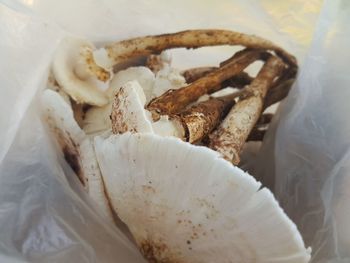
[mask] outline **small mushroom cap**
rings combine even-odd
[[[109,220],[112,221],[112,213],[107,199],[104,190],[103,182],[96,158],[94,148],[92,142],[80,128],[74,118],[72,109],[57,92],[50,90],[45,90],[42,95],[41,104],[44,117],[47,121],[49,128],[60,148],[67,162],[71,167],[90,196]]]
[[[90,69],[92,63],[86,54],[90,54],[87,51],[94,49],[93,45],[87,41],[81,39],[69,37],[62,40],[62,41],[54,56],[52,67],[54,75],[58,83],[63,89],[66,92],[78,103],[85,103],[93,105],[102,106],[108,103],[107,95],[96,85],[96,76],[93,76]]]
[[[301,236],[296,227],[279,206],[272,193],[248,174],[218,156],[219,154],[205,147],[195,146],[175,138],[158,136],[153,134],[134,134],[126,133],[122,135],[113,135],[106,139],[99,137],[95,137],[95,148],[108,195],[116,213],[128,226],[145,258],[150,262],[232,262],[239,263],[256,262],[269,263],[273,262],[286,263],[299,263],[308,262],[310,258],[310,249],[306,249]]]

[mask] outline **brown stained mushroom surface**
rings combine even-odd
[[[185,47],[186,48],[197,48],[205,46],[232,45],[241,45],[249,48],[270,50],[275,52],[287,62],[296,66],[296,58],[270,41],[253,35],[249,35],[237,32],[226,30],[206,29],[208,30],[188,30],[175,33],[152,36],[140,37],[110,44],[105,47],[107,51],[109,58],[116,64],[122,61],[133,57],[142,56],[146,56],[152,54],[157,54],[166,49]]]
[[[184,111],[176,115],[172,115],[171,118],[178,121],[183,127],[185,131],[185,140],[191,143],[197,142],[201,140],[213,130],[220,122],[234,104],[235,102],[232,98],[228,97],[224,97],[222,98],[213,98],[203,102],[199,103]]]
[[[111,68],[116,68],[126,62],[141,57],[147,57],[146,66],[156,73],[165,65],[161,58],[158,54],[164,50],[177,47],[196,48],[206,46],[229,45],[242,45],[246,48],[221,63],[219,67],[203,67],[186,70],[182,73],[188,85],[175,90],[169,90],[160,96],[153,99],[146,107],[152,115],[154,121],[160,120],[160,115],[167,115],[165,120],[170,121],[183,131],[180,135],[174,135],[190,143],[201,143],[218,152],[227,160],[235,165],[239,165],[241,150],[246,141],[261,141],[273,116],[268,114],[262,114],[266,108],[286,97],[297,74],[297,66],[295,58],[278,46],[267,40],[258,37],[225,30],[189,30],[171,34],[141,37],[110,44],[105,47]],[[140,112],[144,113],[143,102],[138,103],[136,107],[132,100],[127,100],[128,92],[122,87],[116,94],[113,103],[110,117],[112,124],[112,133],[117,134],[129,132],[144,132],[139,126],[137,117]],[[144,236],[136,241],[142,254],[148,262],[159,263],[183,263],[184,252],[158,237]],[[69,133],[64,134],[57,129],[57,138],[66,160],[77,175],[83,186],[87,188],[87,180],[83,172],[79,149],[79,145],[75,145]],[[99,80],[106,81],[110,78],[110,73],[96,64],[93,58],[92,49],[88,47],[81,51],[88,73],[96,76]],[[244,71],[248,66],[258,60],[263,60],[264,64],[255,79]],[[85,114],[83,105],[72,102],[74,116],[80,126]],[[239,88],[238,92],[225,96],[212,98],[210,94],[227,87]],[[199,238],[198,229],[192,225],[193,233],[185,241],[192,254],[193,242]],[[212,213],[206,214],[206,218],[217,216],[215,208],[205,200],[200,200],[202,206],[207,206],[212,209]],[[142,191],[150,195],[155,194],[156,190],[152,186],[144,185]],[[150,120],[150,132],[156,131]],[[179,219],[177,224],[183,224],[187,220]],[[204,95],[209,95],[199,102],[199,98]],[[133,232],[135,240],[139,233]],[[203,237],[210,231],[203,231]],[[190,219],[188,223],[193,224]],[[252,249],[252,259],[254,253]]]
[[[180,260],[181,256],[181,254],[179,251],[178,253],[172,252],[166,243],[162,241],[148,240],[144,240],[140,242],[139,246],[140,250],[143,255],[147,260],[150,263],[184,263],[184,261]]]
[[[148,111],[153,111],[162,114],[172,114],[177,113],[184,109],[189,104],[197,100],[201,96],[210,93],[212,93],[221,88],[220,84],[224,81],[240,73],[249,65],[260,58],[262,53],[258,50],[247,50],[242,52],[225,65],[197,80],[185,87],[175,90],[170,90],[159,97],[152,100],[147,107]]]
[[[247,85],[251,83],[252,79],[246,72],[241,72],[231,78],[228,79],[224,81],[220,84],[220,88],[233,87],[241,89],[242,88]],[[182,73],[186,81],[186,83],[191,83],[218,69],[218,67],[197,67],[199,68],[194,68],[186,70]]]
[[[83,165],[80,157],[79,146],[80,145],[76,145],[68,132],[63,133],[60,129],[56,128],[52,131],[54,131],[57,141],[64,155],[64,157],[66,161],[75,173],[77,176],[82,185],[86,188],[87,186],[86,178],[83,171]]]
[[[94,60],[92,51],[91,47],[86,47],[82,49],[80,53],[81,57],[85,59],[85,64],[86,62],[88,72],[92,75],[96,76],[98,80],[105,82],[111,78],[110,72],[109,72],[104,69],[96,64]]]
[[[275,78],[279,76],[281,72],[285,67],[285,65],[281,60],[276,57],[272,56],[267,61],[251,84],[246,89],[247,93],[245,93],[235,105],[217,130],[214,131],[209,137],[210,142],[209,147],[221,153],[225,159],[226,159],[237,165],[240,160],[239,158],[240,152],[251,131],[258,120],[263,108],[264,99]]]

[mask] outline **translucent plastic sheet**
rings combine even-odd
[[[256,172],[275,192],[285,210],[297,224],[302,233],[307,244],[313,247],[313,262],[350,262],[350,136],[350,124],[348,114],[350,110],[350,81],[349,68],[350,54],[348,50],[350,45],[350,34],[349,23],[350,1],[327,1],[320,16],[311,47],[306,58],[295,86],[287,99],[280,109],[279,116],[279,122],[275,124],[275,129],[270,132],[265,145]],[[275,160],[267,165],[265,160]]]
[[[252,1],[111,1],[84,0],[74,1],[28,0],[17,1],[2,0],[0,6],[0,262],[144,262],[137,250],[115,227],[107,224],[82,190],[73,173],[60,158],[39,117],[37,94],[44,88],[52,55],[61,39],[68,33],[82,36],[97,43],[149,34],[171,32],[192,28],[221,28],[256,34],[269,39],[280,45],[303,61],[311,40],[314,25],[321,6],[321,1],[274,1],[270,0]],[[183,68],[199,64],[216,63],[232,54],[231,49],[223,48],[197,50],[194,57],[184,55],[184,50],[174,51],[175,63]],[[329,150],[337,150],[339,160],[333,154],[334,162],[328,164],[328,168],[338,180],[342,180],[338,173],[346,173],[340,161],[345,155],[338,146],[346,151],[346,138],[341,139],[337,132],[345,136],[347,129],[338,129],[326,135],[318,146],[329,145]],[[287,210],[300,225],[309,243],[317,233],[319,244],[334,232],[314,232],[308,234],[296,211],[306,212],[287,202],[283,191],[289,193],[294,189],[278,176],[276,190]],[[339,109],[345,110],[346,104],[338,105],[335,100],[342,94],[331,93],[327,89],[329,100],[333,99],[333,108],[323,112],[338,125],[344,124]],[[336,199],[330,198],[328,188],[322,192],[321,197],[328,202],[337,202],[337,207],[346,206],[344,188],[329,181],[329,188],[341,187],[333,192],[340,196]],[[322,53],[329,45],[328,38],[314,39],[314,47],[319,42],[318,52],[314,56],[324,63],[333,53]],[[285,143],[285,136],[294,114],[285,117],[278,132],[277,143]],[[318,86],[319,79],[303,74],[294,93],[294,97],[310,95],[311,91],[301,91],[300,82],[307,80]],[[317,98],[327,100],[319,95],[297,100],[318,114]],[[305,65],[308,71],[322,72],[320,65],[316,66],[307,59]],[[280,169],[293,169],[285,167],[284,159],[277,159],[276,175],[281,175]],[[339,225],[347,223],[342,213],[347,210],[339,209],[335,214],[339,215]],[[334,146],[326,136],[334,136],[340,143]],[[346,81],[345,74],[341,82],[337,79],[339,86],[332,86],[333,91]],[[309,196],[320,202],[319,196],[310,191]],[[290,158],[287,152],[279,153],[280,158]],[[331,226],[333,212],[326,212]],[[338,23],[331,15],[325,22]],[[340,65],[334,64],[331,68],[347,69]],[[310,172],[310,177],[315,171],[304,169],[300,173]],[[336,239],[343,240],[348,236],[344,233]],[[329,246],[332,256],[337,252]],[[322,171],[322,178],[326,179],[326,172]],[[308,196],[300,196],[300,203]],[[338,63],[346,57],[339,56]],[[321,123],[317,122],[314,127],[320,127]],[[177,57],[186,57],[180,61]],[[305,163],[298,166],[300,170]],[[308,135],[303,131],[302,136]]]

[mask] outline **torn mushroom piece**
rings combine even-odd
[[[111,129],[111,124],[110,117],[112,110],[112,105],[114,97],[123,85],[130,81],[137,81],[143,91],[143,97],[144,95],[146,104],[153,98],[170,89],[176,89],[185,85],[185,80],[178,70],[166,65],[155,75],[149,68],[140,66],[141,67],[133,67],[117,72],[112,79],[109,87],[106,92],[109,100],[108,104],[102,107],[93,106],[89,109],[84,116],[83,130],[89,135],[96,135]],[[166,127],[168,125],[166,116],[156,123],[156,127],[160,133],[166,133],[170,129]]]
[[[55,78],[61,88],[74,100],[78,103],[86,103],[92,105],[102,106],[108,103],[107,97],[103,91],[99,86],[102,85],[102,81],[107,81],[110,77],[110,72],[109,72],[95,64],[92,57],[92,51],[94,50],[94,46],[90,42],[76,38],[70,37],[63,39],[54,56],[52,67]]]
[[[156,133],[163,136],[173,136],[181,138],[184,138],[185,134],[183,127],[176,122],[173,122],[169,120],[168,116],[164,116],[154,123],[150,112],[145,109],[146,99],[142,88],[137,81],[130,81],[121,87],[116,94],[114,100],[112,107],[112,112],[110,116],[112,125],[112,132],[115,134],[121,134],[126,132],[143,133]]]
[[[112,110],[112,105],[115,95],[121,87],[130,81],[137,81],[141,86],[146,97],[146,101],[149,101],[152,97],[152,93],[155,80],[155,76],[151,70],[145,67],[130,67],[130,68],[117,72],[114,76],[110,82],[109,88],[105,91],[108,98],[108,104],[102,107],[92,107],[85,113],[83,128],[85,132],[89,135],[96,135],[111,129],[111,122],[110,117]]]
[[[224,158],[236,165],[239,163],[240,159],[239,157],[241,149],[263,111],[264,99],[269,89],[282,70],[285,68],[285,64],[277,57],[271,55],[256,77],[249,86],[245,89],[245,93],[240,97],[238,101],[228,114],[224,120],[220,125],[213,133],[209,135],[209,147],[221,153]]]
[[[140,250],[148,262],[189,262],[193,263],[218,262],[234,262],[238,263],[253,262],[305,263],[309,261],[311,249],[306,249],[302,238],[295,225],[282,210],[271,192],[265,188],[251,176],[219,157],[218,153],[205,147],[195,146],[175,138],[158,136],[153,134],[134,134],[126,133],[122,135],[113,135],[106,139],[99,137],[95,137],[95,148],[108,195],[114,210],[130,230]]]
[[[144,92],[142,88],[137,81],[129,81],[120,88],[117,92],[114,100],[112,106],[111,120],[112,126],[112,132],[116,134],[124,133],[128,131],[138,133],[153,133],[152,123],[150,119],[151,119],[147,112],[144,108],[146,102],[146,98]]]
[[[65,159],[77,176],[79,180],[88,193],[89,195],[100,208],[107,218],[112,221],[112,213],[104,191],[104,187],[100,171],[97,162],[93,145],[91,141],[80,128],[74,118],[72,109],[57,92],[50,90],[45,90],[43,93],[41,102],[42,102],[43,115],[47,122],[50,130],[59,146],[63,154]]]

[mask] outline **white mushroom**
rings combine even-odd
[[[85,188],[89,195],[100,208],[107,218],[112,221],[112,213],[107,199],[105,195],[103,182],[97,161],[96,159],[94,147],[91,141],[80,128],[74,118],[72,109],[57,92],[50,90],[44,90],[42,97],[42,105],[43,113],[51,132],[56,140],[67,162],[76,174],[84,188]]]
[[[115,74],[113,78],[110,83],[109,87],[106,91],[108,98],[108,104],[102,107],[93,107],[88,110],[85,115],[83,128],[85,132],[89,135],[94,135],[99,134],[107,130],[111,130],[111,122],[110,117],[112,110],[112,105],[115,95],[123,85],[132,80],[137,81],[141,86],[146,97],[146,103],[152,98],[152,91],[155,79],[153,72],[149,69],[145,67],[131,67],[125,70],[122,70]]]
[[[111,118],[112,126],[112,132],[116,134],[121,134],[126,132],[153,133],[163,136],[173,136],[192,143],[199,142],[216,127],[227,111],[231,108],[234,103],[233,98],[229,96],[214,98],[194,105],[185,110],[180,113],[176,114],[157,116],[152,116],[152,113],[145,109],[145,99],[143,91],[137,81],[132,81],[125,84],[116,94],[112,108]]]
[[[52,67],[54,75],[60,87],[74,99],[77,103],[85,103],[93,105],[102,106],[108,103],[108,99],[104,92],[99,86],[97,79],[104,81],[108,80],[110,76],[110,73],[98,66],[93,62],[92,53],[94,46],[86,40],[71,37],[63,39],[54,56]]]
[[[148,112],[143,108],[146,102],[146,98],[142,88],[137,81],[130,81],[120,88],[118,92],[116,93],[112,108],[113,108],[111,115],[112,127],[113,133],[123,133],[128,131],[135,132],[146,132],[153,133],[153,130],[150,116],[148,116]]]
[[[192,145],[175,138],[157,136],[153,134],[134,134],[126,133],[122,135],[113,135],[106,139],[95,137],[95,148],[108,195],[114,210],[128,226],[145,258],[150,262],[189,262],[193,263],[216,262],[226,262],[245,263],[249,262],[266,263],[274,262],[283,263],[299,263],[308,262],[310,258],[310,249],[306,249],[301,236],[296,227],[279,206],[272,193],[248,174],[218,156],[219,154],[207,148]]]
[[[131,67],[125,70],[120,71],[114,76],[106,93],[110,101],[108,104],[102,107],[93,107],[87,111],[85,115],[83,128],[86,133],[90,135],[95,135],[111,129],[111,124],[110,117],[112,110],[112,104],[115,99],[116,93],[119,100],[123,100],[125,96],[129,106],[130,101],[137,101],[141,98],[141,101],[137,102],[138,112],[142,112],[140,118],[145,118],[146,123],[150,121],[145,117],[149,115],[148,111],[143,109],[146,104],[152,99],[157,96],[160,92],[164,92],[170,89],[175,89],[181,87],[185,82],[184,78],[179,71],[172,69],[167,66],[159,72],[156,77],[152,71],[145,67]],[[177,128],[172,126],[177,124],[170,123],[167,117],[164,117],[156,123],[154,123],[156,131],[163,135],[174,136],[172,135],[180,136],[178,133]],[[125,104],[118,104],[119,110],[125,113],[127,117],[122,119],[126,122],[131,122],[133,118],[128,118],[127,108],[119,108],[125,106]],[[126,84],[131,81],[135,81],[139,84]],[[120,118],[118,117],[119,123],[117,124],[123,126]],[[134,85],[136,92],[130,90]],[[119,111],[116,107],[114,111]],[[140,131],[140,128],[135,129]],[[149,132],[151,130],[145,129]],[[130,91],[131,93],[127,95]]]
[[[149,111],[145,109],[146,99],[143,90],[137,81],[130,81],[120,88],[115,97],[112,107],[111,119],[112,127],[112,132],[116,134],[121,134],[126,132],[143,133],[155,133],[164,136],[174,136],[183,139],[185,138],[185,131],[181,124],[176,120],[170,120],[168,115],[161,116],[159,120],[154,121]]]

